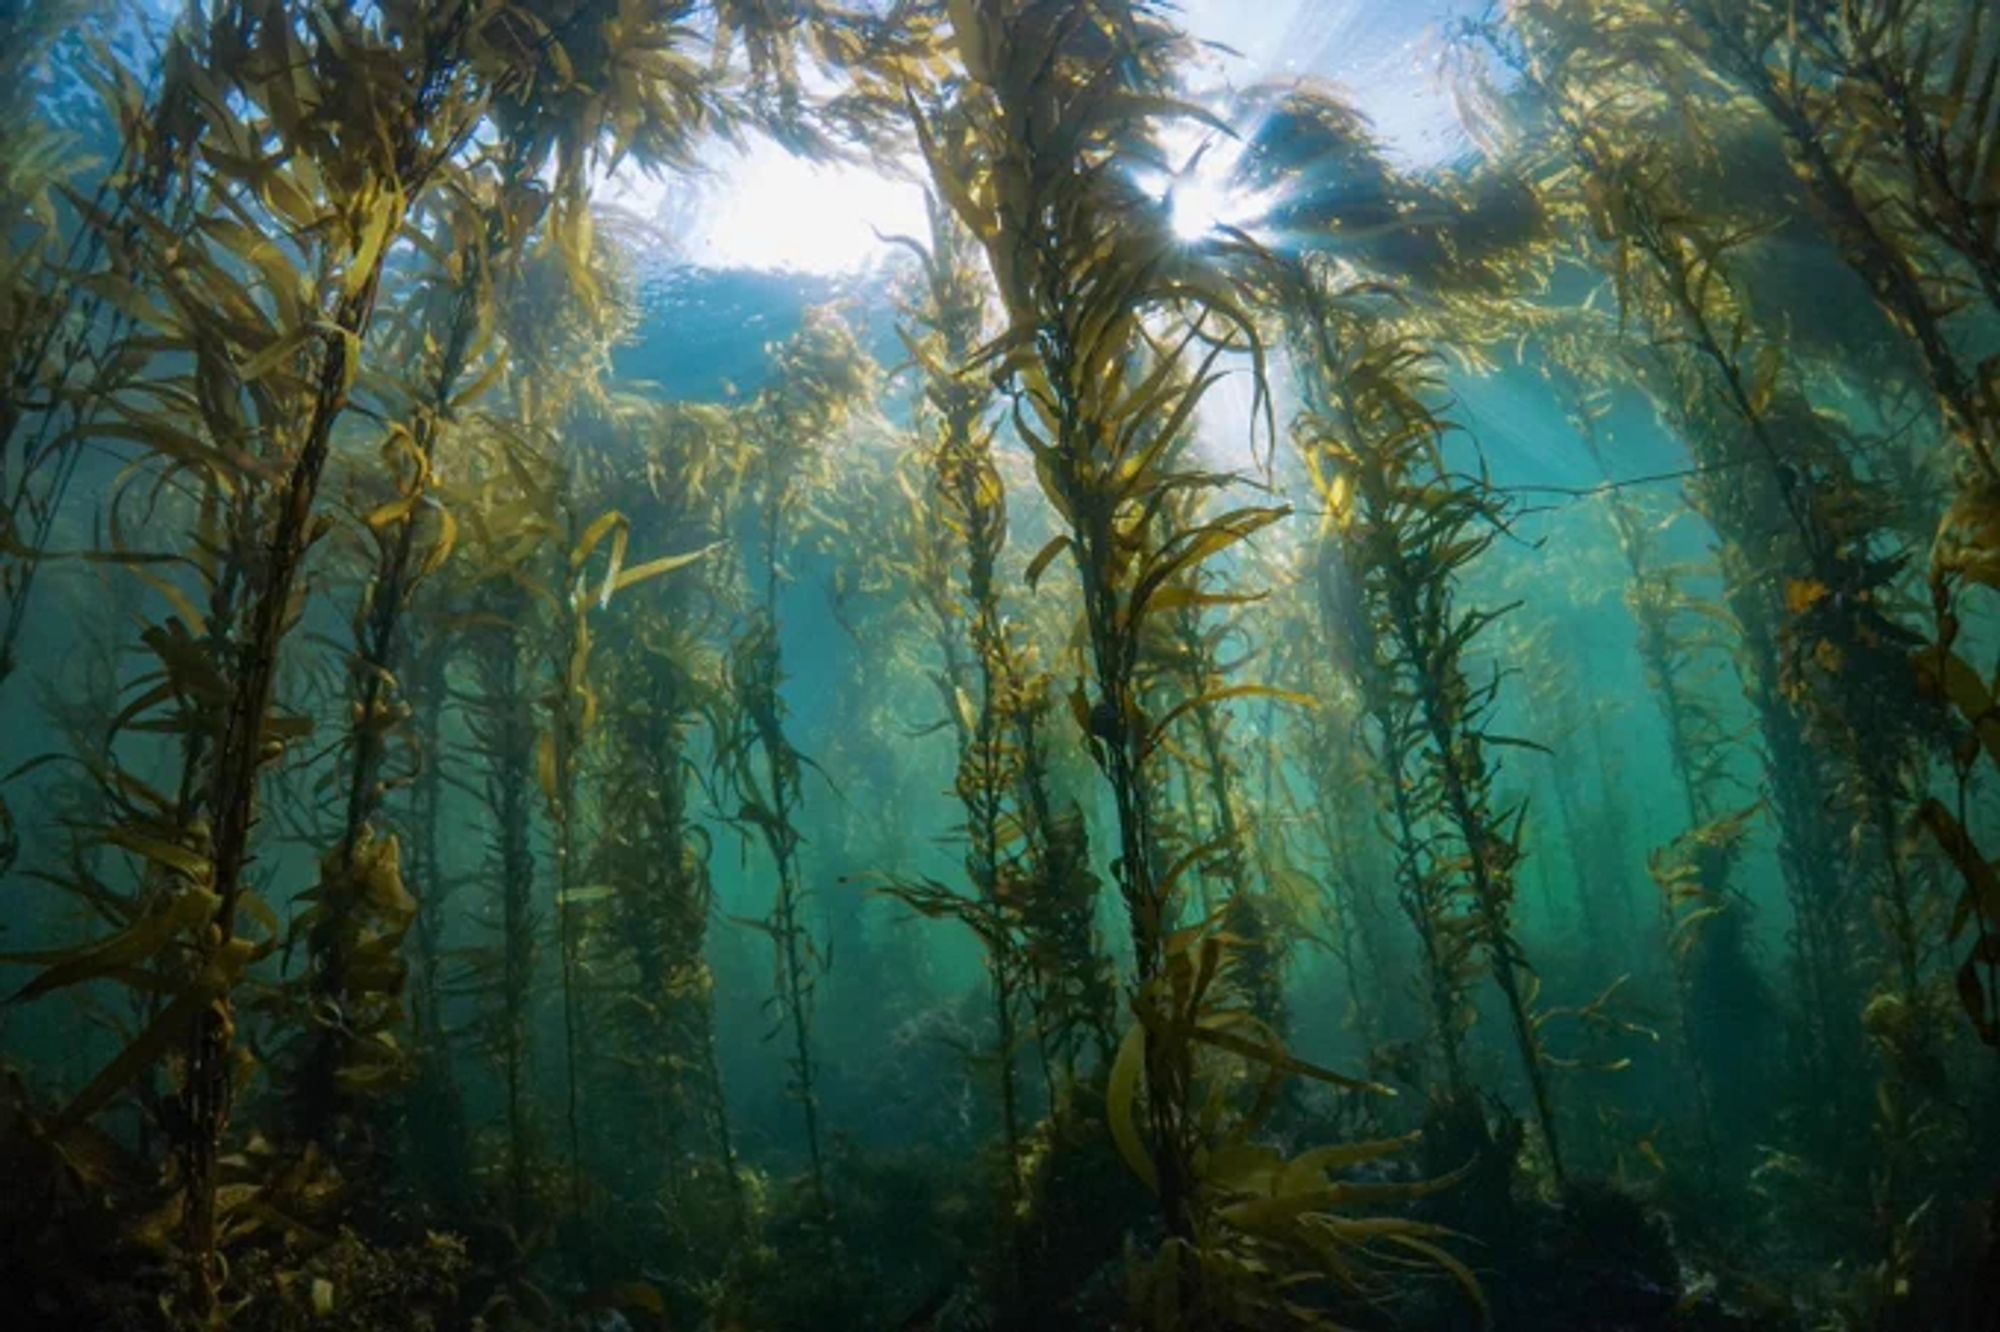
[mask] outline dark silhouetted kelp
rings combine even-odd
[[[11,1326],[66,1328],[1275,1332],[1279,1329],[2000,1332],[2000,385],[2000,20],[1986,0],[1511,0],[1479,7],[1296,0],[1225,16],[1212,0],[11,0],[0,14],[0,966],[0,1268]],[[827,193],[789,201],[803,233],[858,179],[913,205],[841,278],[692,262],[785,154]],[[1389,89],[1342,50],[1384,37],[1434,66],[1431,92]],[[1224,21],[1289,27],[1283,77],[1208,40]],[[1395,107],[1428,97],[1457,124],[1446,145],[1413,148]]]

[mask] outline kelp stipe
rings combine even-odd
[[[10,10],[0,79],[0,392],[0,874],[10,995],[0,1013],[0,1273],[26,1325],[873,1328],[1230,1329],[1506,1326],[1973,1328],[1988,1318],[2000,918],[1993,906],[1996,199],[2000,28],[1975,0],[1516,0],[1443,24],[1442,56],[1467,137],[1419,134],[1424,87],[1380,98],[1365,53],[1422,20],[1406,5],[1355,16],[1323,60],[1287,36],[1296,72],[1212,52],[1213,16],[1157,1],[202,0],[150,44],[124,8],[70,0]],[[839,248],[849,201],[882,226],[918,189],[873,190],[877,173],[930,186],[932,213],[843,277],[704,268],[738,242]],[[809,209],[757,204],[779,150],[809,158]],[[1298,32],[1342,21],[1332,0],[1298,0]],[[769,376],[746,394],[729,385],[768,338]]]
[[[215,1173],[234,1080],[229,992],[256,950],[236,935],[260,773],[303,733],[302,719],[272,714],[279,649],[300,612],[293,592],[309,547],[328,529],[316,501],[336,424],[348,407],[390,237],[473,125],[461,81],[470,72],[452,33],[415,22],[407,45],[388,46],[381,31],[340,15],[304,38],[280,16],[233,14],[217,19],[204,50],[208,133],[192,151],[191,175],[209,210],[199,240],[178,241],[158,223],[142,228],[136,260],[167,297],[137,307],[137,317],[154,333],[152,355],[192,354],[195,370],[170,369],[119,404],[136,443],[214,480],[231,498],[231,533],[243,544],[237,612],[213,644],[219,688],[201,762],[205,843],[184,865],[213,897],[208,929],[195,945],[194,985],[106,1077],[108,1093],[191,1027],[183,1094],[186,1239],[197,1302],[212,1309],[217,1298]],[[297,156],[277,173],[285,191],[254,195],[255,224],[294,237],[290,246],[253,247],[253,233],[220,212],[237,191],[250,187],[249,156],[269,143],[297,146]],[[262,265],[263,301],[251,295],[229,271],[240,259]],[[319,107],[310,130],[298,111],[301,93]],[[366,154],[334,149],[349,139],[374,145]]]
[[[488,921],[495,943],[472,951],[469,962],[479,1014],[475,1027],[485,1052],[498,1069],[503,1090],[501,1147],[504,1212],[518,1236],[529,1234],[535,1215],[534,1176],[537,1151],[531,1093],[530,1001],[540,957],[541,918],[535,902],[538,871],[534,846],[536,727],[521,628],[530,622],[530,598],[516,576],[517,551],[535,551],[539,540],[515,527],[498,528],[476,519],[465,562],[470,565],[462,584],[470,609],[445,625],[461,644],[470,685],[465,702],[471,754],[481,762],[480,789],[491,818],[487,825]],[[509,447],[504,437],[494,447]]]
[[[2000,238],[1976,217],[1991,210],[1992,185],[1980,176],[2000,140],[1992,88],[2000,67],[1986,13],[1973,6],[1962,14],[1901,3],[1844,6],[1813,16],[1798,30],[1780,27],[1766,5],[1753,5],[1738,15],[1703,6],[1689,16],[1709,45],[1701,53],[1717,73],[1748,92],[1781,130],[1797,170],[1827,212],[1832,238],[1892,324],[1911,345],[1957,453],[1957,497],[1938,525],[1931,582],[1936,644],[1917,648],[1912,677],[1857,662],[1853,638],[1828,622],[1825,597],[1809,586],[1798,593],[1799,634],[1833,679],[1835,695],[1855,675],[1888,706],[1935,708],[1948,703],[1975,729],[1984,710],[1976,674],[1951,652],[1962,622],[1953,610],[1956,582],[1980,582],[1981,551],[1992,544],[1980,531],[1996,485],[2000,411],[1987,368],[1971,365],[1960,330],[1966,303],[1947,295],[1956,262],[1973,278],[1990,314],[2000,308]],[[1905,878],[1911,871],[1891,849],[1892,894],[1885,903],[1896,952],[1895,1000],[1915,1025],[1906,1034],[1924,1040],[1916,949],[1921,911]],[[1871,753],[1860,760],[1860,798],[1877,837],[1893,848],[1898,809],[1924,781],[1908,771],[1911,759]],[[1964,900],[1981,920],[1980,943],[1959,973],[1962,1001],[1982,1039],[1995,1043],[1978,968],[1986,946],[1987,914],[1973,893]],[[1920,816],[1948,857],[1962,865],[1977,859],[1943,801],[1926,798]],[[1911,200],[1866,189],[1848,161],[1908,174]],[[1879,630],[1861,643],[1864,651],[1880,636],[1909,647],[1909,630],[1886,635]],[[1975,754],[1977,736],[1961,729],[1955,749]],[[1800,72],[1802,66],[1824,80],[1831,92],[1822,94]],[[1867,131],[1848,124],[1844,112],[1859,106]],[[1931,722],[1930,747],[1942,747],[1940,723]],[[1896,131],[1876,138],[1875,126]]]
[[[1872,1210],[1893,1271],[1909,1261],[1906,1181],[1918,1161],[1912,1131],[1936,1085],[1925,1049],[1936,1049],[1934,986],[1910,946],[1926,933],[1925,874],[1901,836],[1927,764],[1949,734],[1923,636],[1895,604],[1903,562],[1894,526],[1909,508],[1880,491],[1908,468],[1876,470],[1864,430],[1824,407],[1811,358],[1822,346],[1780,347],[1759,324],[1758,241],[1782,222],[1732,188],[1731,170],[1774,141],[1826,224],[1821,243],[1861,277],[1937,398],[1940,423],[1967,451],[1967,475],[1983,467],[1979,398],[1969,393],[1926,279],[1938,258],[1924,237],[1928,206],[1897,203],[1898,192],[1931,174],[1920,164],[1893,187],[1872,166],[1910,151],[1935,163],[1990,133],[1983,102],[1964,124],[1964,137],[1872,105],[1882,78],[1935,82],[1938,108],[1973,107],[1967,82],[1980,63],[1978,22],[1957,14],[1965,39],[1949,65],[1931,55],[1952,7],[1838,6],[1797,24],[1768,6],[1627,7],[1630,19],[1586,40],[1579,7],[1544,4],[1516,15],[1512,60],[1539,94],[1592,184],[1585,204],[1599,237],[1646,260],[1613,269],[1621,306],[1655,320],[1669,410],[1678,414],[1704,472],[1737,468],[1762,494],[1703,481],[1693,495],[1722,536],[1730,607],[1742,633],[1744,677],[1765,734],[1774,812],[1786,840],[1785,869],[1801,921],[1801,965],[1815,994],[1805,1025],[1805,1058],[1839,1093],[1820,1106],[1816,1133],[1862,1110],[1863,1004],[1885,1076],[1877,1099],[1885,1161],[1842,1160],[1853,1215]],[[1681,198],[1632,134],[1579,124],[1548,92],[1629,77],[1620,111],[1637,122],[1671,107],[1678,125],[1700,110]],[[1854,62],[1874,67],[1835,103],[1816,89],[1854,72]],[[1843,136],[1853,121],[1898,124],[1912,134]],[[1852,834],[1868,851],[1856,865],[1835,849]],[[1824,888],[1844,871],[1853,886],[1830,896]],[[1882,976],[1871,997],[1866,973]]]
[[[1775,416],[1783,356],[1752,356],[1732,330],[1748,332],[1740,289],[1729,280],[1755,230],[1728,230],[1675,200],[1661,168],[1638,159],[1602,126],[1584,124],[1568,112],[1551,113],[1565,153],[1583,167],[1590,183],[1581,205],[1597,217],[1622,307],[1642,316],[1661,360],[1659,398],[1707,474],[1690,487],[1691,500],[1720,536],[1725,599],[1740,631],[1738,665],[1764,735],[1772,808],[1789,845],[1785,871],[1801,921],[1800,962],[1818,996],[1805,1017],[1804,1047],[1824,1075],[1851,1061],[1856,962],[1851,934],[1854,872],[1836,851],[1841,832],[1827,813],[1835,776],[1805,733],[1805,720],[1783,692],[1782,604],[1771,562],[1804,563],[1815,539],[1812,520],[1783,480],[1808,466],[1841,467],[1820,431],[1779,444]],[[1593,77],[1598,53],[1585,50],[1572,55],[1573,64],[1537,73],[1529,87],[1546,102],[1565,67]],[[1513,41],[1532,43],[1540,29],[1523,23],[1524,36],[1499,39],[1503,55],[1519,64]],[[1575,15],[1549,18],[1556,32]]]
[[[747,835],[755,833],[770,855],[777,878],[773,907],[761,927],[774,943],[776,1000],[789,1043],[787,1066],[803,1120],[812,1201],[823,1226],[832,1219],[832,1198],[827,1186],[812,1036],[814,974],[823,963],[800,911],[806,895],[797,825],[806,759],[787,735],[781,687],[783,668],[779,605],[785,563],[793,553],[802,508],[829,466],[825,454],[869,380],[872,368],[850,334],[831,313],[820,313],[792,342],[771,348],[771,382],[729,420],[752,534],[741,567],[746,590],[745,622],[730,650],[727,679],[735,698],[732,731],[718,742],[718,758],[740,806],[732,821]]]
[[[608,962],[634,974],[634,992],[609,1002],[603,1014],[635,1072],[631,1118],[640,1150],[626,1159],[635,1203],[662,1194],[680,1207],[697,1208],[715,1186],[736,1233],[717,1238],[739,1241],[749,1216],[717,1060],[713,976],[704,949],[716,901],[706,831],[698,821],[698,740],[727,732],[731,702],[711,640],[715,623],[726,613],[725,576],[713,563],[679,576],[657,596],[626,603],[633,633],[608,645],[601,835],[593,853],[591,878],[614,894],[604,942]],[[726,448],[723,436],[702,427],[697,418],[622,402],[612,421],[620,439],[630,438],[646,461],[650,488],[623,503],[633,523],[695,549],[715,535],[718,500],[702,483]],[[680,1238],[692,1246],[708,1241],[690,1228]]]
[[[1299,321],[1292,338],[1304,351],[1314,394],[1293,430],[1326,511],[1322,521],[1340,543],[1328,556],[1354,584],[1346,626],[1364,654],[1357,669],[1377,725],[1379,752],[1389,763],[1403,900],[1421,941],[1436,1028],[1453,1101],[1468,1103],[1470,1088],[1458,1054],[1469,971],[1481,953],[1504,999],[1550,1168],[1560,1181],[1563,1165],[1554,1107],[1511,922],[1520,812],[1494,806],[1486,744],[1521,743],[1491,732],[1488,719],[1499,682],[1471,683],[1460,652],[1502,612],[1454,607],[1455,582],[1504,530],[1505,510],[1479,478],[1457,479],[1440,454],[1445,423],[1424,402],[1436,389],[1424,356],[1365,291],[1344,292],[1323,274],[1300,270],[1286,287]]]
[[[883,891],[924,915],[959,921],[972,931],[985,952],[993,993],[994,1050],[1002,1131],[1004,1207],[1000,1224],[1010,1255],[1010,1291],[1026,1282],[1018,1226],[1025,1212],[1023,1104],[1019,1084],[1021,1029],[1030,1013],[1058,1014],[1033,987],[1025,903],[1062,887],[1032,878],[1040,831],[1016,806],[1029,775],[1015,737],[1029,682],[1023,678],[1023,650],[1001,617],[1000,564],[1008,533],[1005,489],[992,460],[995,392],[972,365],[986,333],[987,301],[971,258],[974,242],[944,204],[930,196],[928,242],[903,238],[919,265],[914,298],[898,331],[921,377],[926,434],[912,451],[923,471],[908,484],[915,551],[909,584],[933,622],[943,669],[935,676],[957,752],[954,792],[963,809],[964,866],[970,892],[932,881],[891,880]],[[1061,1034],[1051,1027],[1042,1039],[1045,1070],[1049,1039]],[[1052,1110],[1058,1092],[1047,1072]]]
[[[412,1150],[421,1165],[425,1191],[441,1212],[461,1213],[472,1205],[474,1183],[467,1101],[453,1030],[446,1023],[446,990],[455,961],[447,946],[448,906],[465,900],[452,892],[464,885],[447,877],[444,866],[446,771],[445,720],[457,646],[446,632],[443,609],[433,603],[410,629],[411,742],[417,765],[401,802],[391,802],[389,813],[409,849],[405,873],[408,888],[418,903],[413,927],[409,1014],[416,1066],[409,1091]]]
[[[1142,512],[1145,499],[1173,476],[1163,456],[1204,392],[1201,378],[1184,378],[1177,351],[1127,385],[1121,361],[1137,354],[1137,315],[1145,302],[1173,294],[1140,266],[1140,256],[1169,244],[1138,200],[1101,186],[1078,198],[1037,197],[1036,190],[1061,191],[1063,164],[1036,158],[1052,137],[1093,155],[1114,151],[1139,125],[1103,115],[1112,93],[1086,83],[1078,63],[1094,44],[1107,42],[1146,78],[1166,53],[1161,32],[1123,29],[1132,17],[1091,6],[1071,16],[1029,4],[1003,16],[962,7],[958,40],[974,81],[964,90],[969,106],[921,132],[938,185],[989,251],[1014,333],[1002,347],[1009,368],[1028,379],[1016,422],[1035,452],[1043,486],[1070,528],[1030,563],[1031,583],[1067,552],[1078,572],[1089,642],[1090,690],[1079,679],[1073,707],[1114,794],[1120,832],[1119,876],[1142,988],[1162,967],[1173,885],[1157,862],[1150,791],[1141,767],[1151,743],[1135,680],[1145,602],[1165,578],[1277,516],[1246,513],[1203,551],[1198,541],[1162,549]],[[1151,1156],[1169,1235],[1191,1237],[1187,1148],[1172,1117],[1174,1074],[1163,1057],[1149,1062]],[[1092,226],[1128,234],[1095,272],[1080,228],[1092,214]],[[988,171],[1007,185],[983,206],[973,192]],[[1082,346],[1086,325],[1108,330]],[[1028,97],[1048,99],[1030,112]]]
[[[919,132],[935,181],[986,249],[1012,326],[991,353],[1014,382],[1016,427],[1031,448],[1042,488],[1064,525],[1027,568],[1031,585],[1066,556],[1083,601],[1072,713],[1111,792],[1121,842],[1115,868],[1135,951],[1134,1016],[1111,1073],[1106,1110],[1122,1156],[1156,1195],[1166,1236],[1155,1267],[1134,1285],[1133,1301],[1148,1326],[1202,1326],[1270,1307],[1252,1278],[1267,1246],[1303,1242],[1327,1169],[1316,1161],[1280,1179],[1281,1153],[1232,1156],[1220,1149],[1251,1132],[1288,1074],[1385,1092],[1286,1055],[1268,1025],[1238,1004],[1237,944],[1203,929],[1175,930],[1180,882],[1207,853],[1197,846],[1167,864],[1158,792],[1162,746],[1174,725],[1204,703],[1271,693],[1267,685],[1234,685],[1206,696],[1172,697],[1147,641],[1203,566],[1285,515],[1281,508],[1255,505],[1196,518],[1194,501],[1231,483],[1184,460],[1183,431],[1215,380],[1216,361],[1232,345],[1250,353],[1262,396],[1262,339],[1213,255],[1178,248],[1154,206],[1100,166],[1143,149],[1147,122],[1192,111],[1159,95],[1176,39],[1126,5],[1023,5],[955,8],[958,42],[971,76],[958,101],[924,117]],[[1259,1094],[1245,1124],[1227,1128],[1198,1107],[1216,1104],[1204,1050],[1227,1051]],[[1413,1221],[1381,1227],[1442,1265],[1454,1265]],[[1298,1202],[1275,1199],[1271,1226],[1259,1201],[1298,1185]],[[1144,322],[1154,310],[1174,324],[1158,336]],[[1337,1288],[1353,1282],[1337,1264],[1327,1277]]]
[[[115,59],[88,58],[87,78],[117,127],[117,156],[87,196],[81,192],[88,167],[71,136],[36,115],[58,47],[84,12],[54,0],[35,0],[11,13],[0,85],[7,89],[5,164],[0,170],[0,201],[15,220],[0,250],[0,326],[8,349],[0,380],[0,520],[9,538],[0,557],[0,691],[14,674],[37,581],[48,563],[83,553],[50,550],[94,424],[144,365],[143,355],[126,352],[131,339],[145,332],[129,262],[149,216],[171,235],[184,235],[198,215],[190,156],[208,122],[191,93],[190,74],[201,58],[199,32],[183,21],[164,33],[158,82],[148,89]],[[84,41],[104,40],[94,15],[83,26]]]
[[[1196,745],[1169,748],[1190,791],[1187,823],[1192,844],[1179,850],[1204,859],[1198,870],[1204,890],[1210,879],[1219,880],[1227,895],[1217,904],[1204,892],[1202,915],[1211,917],[1242,945],[1237,967],[1253,1013],[1273,1031],[1283,1035],[1285,1024],[1283,967],[1286,945],[1273,906],[1253,874],[1254,848],[1245,824],[1240,770],[1230,737],[1229,700],[1266,692],[1265,686],[1227,684],[1225,656],[1239,636],[1221,609],[1263,595],[1204,591],[1204,570],[1197,569],[1163,590],[1154,603],[1164,620],[1150,650],[1161,683],[1172,686],[1172,694],[1163,700],[1170,714],[1178,710],[1173,698],[1194,700],[1181,714],[1191,723]],[[1176,526],[1195,526],[1195,513],[1178,518]]]
[[[312,1012],[344,1014],[342,1021],[324,1023],[299,1054],[294,1090],[301,1134],[309,1140],[353,1142],[355,1156],[368,1150],[354,1093],[399,1078],[407,1071],[389,1033],[399,1018],[394,960],[419,906],[386,878],[393,860],[400,880],[401,846],[379,818],[386,799],[439,757],[415,751],[405,730],[410,705],[397,694],[405,664],[404,621],[430,578],[451,558],[460,522],[439,496],[432,477],[453,415],[471,404],[499,371],[489,264],[504,214],[490,200],[500,186],[469,171],[452,176],[460,191],[440,198],[439,216],[415,222],[432,227],[453,255],[415,281],[407,299],[387,309],[382,341],[412,372],[383,386],[385,427],[379,475],[356,478],[364,512],[356,537],[364,573],[352,619],[353,647],[347,662],[349,708],[341,758],[346,770],[340,822],[313,894],[307,934],[307,1002]]]
[[[1604,508],[1629,576],[1623,600],[1636,629],[1638,655],[1664,727],[1668,758],[1681,798],[1686,827],[1671,843],[1649,854],[1649,871],[1657,887],[1664,940],[1675,981],[1681,1043],[1695,1084],[1698,1134],[1709,1159],[1717,1159],[1719,1125],[1754,1124],[1759,1084],[1772,1057],[1774,1008],[1747,953],[1747,919],[1755,908],[1730,879],[1762,805],[1732,806],[1731,736],[1706,687],[1717,671],[1718,632],[1735,629],[1724,611],[1690,588],[1699,571],[1671,562],[1663,551],[1668,522],[1644,510],[1634,498],[1614,489],[1604,495]],[[1594,463],[1611,480],[1611,464],[1600,429],[1610,370],[1589,353],[1585,339],[1562,339],[1551,347],[1570,400],[1570,415]]]

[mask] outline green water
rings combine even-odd
[[[1979,0],[1522,0],[1502,5],[995,0],[839,5],[826,0],[209,0],[186,8],[0,0],[0,504],[0,1201],[0,1272],[20,1327],[926,1329],[1758,1329],[1989,1332],[2000,1326],[2000,926],[1996,619],[2000,554],[2000,30]]]

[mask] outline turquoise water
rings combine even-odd
[[[0,639],[0,1067],[0,1267],[28,1327],[853,1329],[1993,1329],[1996,1325],[1996,711],[2000,32],[1975,0],[1804,5],[1758,0],[1524,0],[1496,6],[955,0],[947,4],[220,0],[180,10],[24,0],[1,7],[0,356],[6,357]]]

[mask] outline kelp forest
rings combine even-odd
[[[0,1322],[11,1328],[625,1332],[1996,1332],[2000,1314],[2000,10],[1983,0],[0,0]],[[702,256],[763,227],[824,236],[851,180],[896,197],[839,277]],[[730,194],[740,160],[828,184],[781,199]],[[1281,58],[1247,59],[1228,35],[1268,20]],[[1424,152],[1398,126],[1416,104],[1449,124]],[[1393,79],[1341,59],[1388,31]]]

